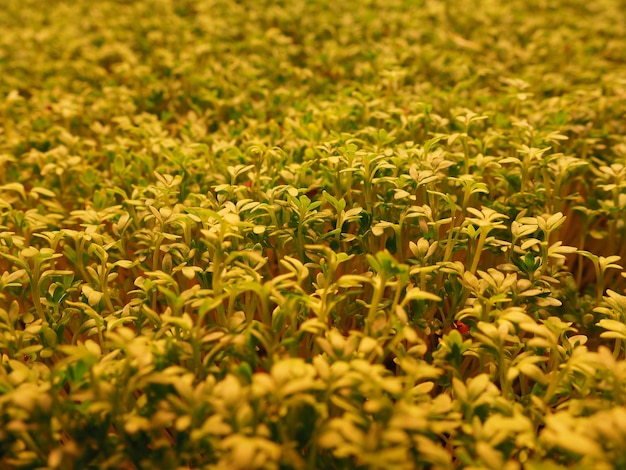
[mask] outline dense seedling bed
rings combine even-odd
[[[204,0],[69,1],[3,0],[0,20],[0,469],[457,469],[606,469],[626,467],[626,299],[623,264],[626,250],[626,5],[620,0],[505,1],[483,0],[292,1]]]

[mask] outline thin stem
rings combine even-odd
[[[473,274],[476,272],[480,258],[481,254],[483,248],[488,234],[488,230],[486,230],[486,227],[480,227],[480,234],[473,257],[472,264],[469,271]]]
[[[385,279],[380,276],[374,277],[373,284],[374,290],[371,303],[366,320],[366,334],[371,334],[371,326],[376,314],[378,310],[378,307],[382,299],[385,287]]]
[[[39,281],[40,283],[40,261],[36,260],[33,267],[33,272],[31,278],[31,293],[33,301],[37,314],[42,321],[46,322],[46,316],[41,303]]]

